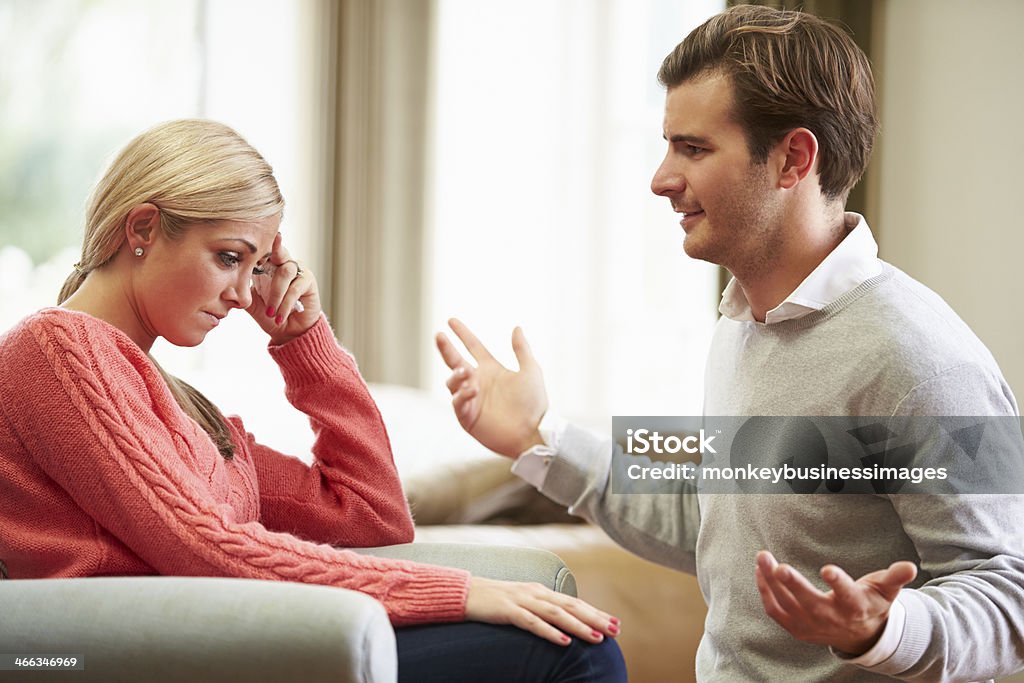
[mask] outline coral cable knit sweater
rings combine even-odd
[[[112,575],[172,575],[219,576],[318,583],[360,591],[382,601],[394,625],[461,620],[464,616],[469,574],[459,570],[362,555],[331,546],[365,547],[410,541],[414,530],[398,479],[382,419],[350,355],[339,347],[324,317],[301,337],[269,350],[284,375],[289,402],[308,415],[316,435],[313,466],[257,444],[237,417],[228,420],[236,450],[234,460],[224,460],[206,433],[181,411],[154,365],[139,347],[118,329],[86,314],[55,308],[33,314],[0,337],[0,557],[12,579]]]

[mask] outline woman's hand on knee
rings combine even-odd
[[[601,642],[605,636],[618,636],[620,625],[619,620],[577,598],[553,591],[537,583],[524,583],[493,580],[480,577],[472,577],[466,605],[466,620],[513,625],[559,645],[567,645],[571,642],[570,635],[592,643]]]

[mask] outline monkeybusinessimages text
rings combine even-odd
[[[949,476],[945,467],[895,467],[876,464],[859,467],[838,467],[821,464],[798,466],[787,464],[768,467],[749,463],[739,466],[711,466],[705,463],[699,465],[692,462],[646,462],[626,466],[626,474],[631,480],[746,481],[761,481],[777,484],[783,481],[816,480],[906,481],[917,484],[927,481],[943,481]],[[642,456],[659,455],[699,454],[703,456],[717,453],[714,442],[716,436],[707,434],[703,428],[698,433],[684,436],[660,434],[657,430],[627,428],[625,454]]]

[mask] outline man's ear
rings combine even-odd
[[[818,146],[816,136],[809,130],[805,128],[798,128],[789,132],[778,144],[775,149],[780,161],[779,172],[779,186],[784,189],[792,189],[809,174],[817,172]]]
[[[158,207],[150,203],[143,203],[132,208],[129,212],[125,221],[125,230],[127,242],[131,250],[141,247],[145,249],[151,245],[156,235],[159,225],[160,216]]]

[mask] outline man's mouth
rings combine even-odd
[[[685,230],[692,226],[694,223],[705,215],[703,210],[695,210],[691,211],[681,211],[679,212],[682,216],[680,224]]]

